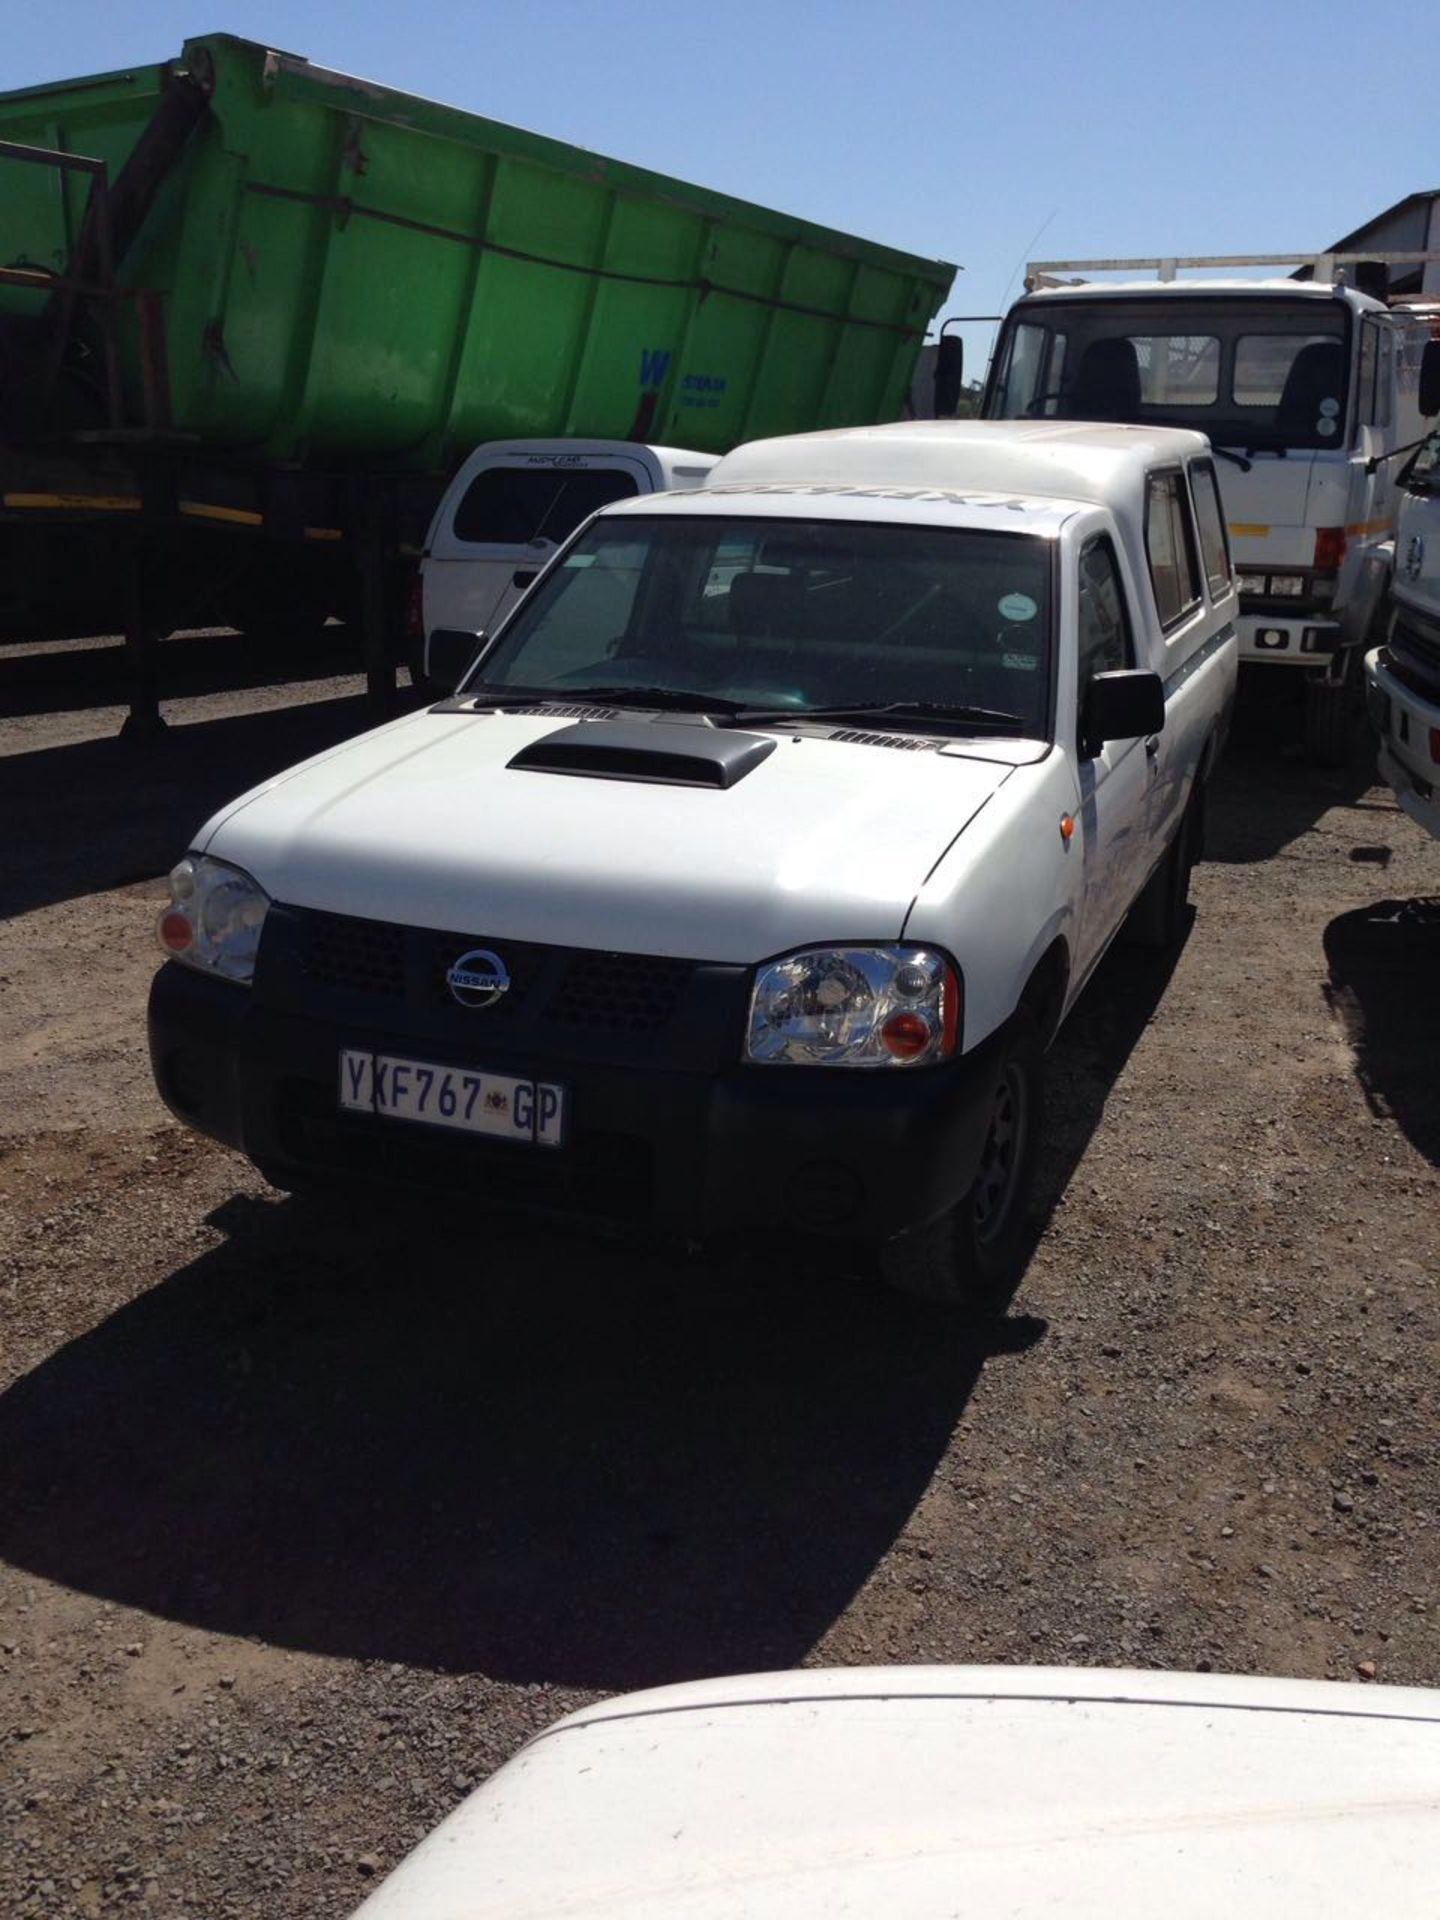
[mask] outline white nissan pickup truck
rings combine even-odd
[[[891,1282],[932,1301],[967,1302],[1011,1280],[1022,1253],[1047,1045],[1122,923],[1158,943],[1182,933],[1208,778],[1225,737],[1236,682],[1236,597],[1209,445],[1187,430],[941,421],[752,442],[722,460],[703,489],[612,504],[576,531],[445,699],[275,776],[213,816],[174,871],[149,1013],[153,1067],[161,1094],[181,1120],[243,1151],[281,1188],[394,1181],[685,1237],[797,1228],[872,1248]]]

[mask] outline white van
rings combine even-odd
[[[455,695],[275,777],[215,815],[175,870],[150,1010],[152,1061],[162,1095],[184,1121],[245,1151],[278,1186],[393,1181],[696,1239],[790,1228],[871,1247],[892,1283],[926,1299],[957,1303],[1007,1284],[1025,1250],[1027,1192],[1041,1128],[1044,1050],[1122,924],[1159,945],[1184,936],[1190,868],[1203,843],[1206,780],[1224,740],[1236,679],[1236,597],[1210,449],[1192,432],[1032,424],[920,423],[755,442],[727,456],[704,489],[616,503],[588,519],[474,664]]]
[[[597,509],[621,499],[700,486],[720,456],[693,451],[621,441],[556,438],[485,442],[475,449],[456,473],[432,519],[420,565],[424,676],[430,678],[430,637],[436,629],[466,633],[494,632],[555,550]]]

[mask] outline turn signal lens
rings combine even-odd
[[[1346,549],[1346,536],[1344,526],[1317,528],[1315,534],[1314,567],[1321,572],[1337,572],[1344,560]]]
[[[881,1040],[890,1053],[898,1060],[912,1060],[926,1051],[935,1035],[932,1025],[923,1015],[907,1011],[893,1014],[881,1027]]]
[[[189,918],[177,909],[171,908],[161,916],[158,928],[161,944],[167,951],[178,954],[186,952],[193,944],[194,930]]]

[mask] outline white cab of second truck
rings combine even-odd
[[[620,499],[700,486],[720,456],[690,450],[600,439],[553,438],[494,441],[477,446],[456,473],[437,508],[428,533],[420,571],[424,669],[429,675],[431,637],[438,629],[470,636],[496,629],[555,550],[597,509]]]
[[[1434,430],[1402,471],[1386,643],[1368,654],[1365,662],[1367,705],[1379,739],[1379,769],[1404,811],[1430,833],[1440,839],[1440,430]]]
[[[1054,418],[1186,427],[1205,433],[1218,454],[1230,537],[1240,582],[1240,658],[1307,671],[1305,734],[1313,756],[1331,762],[1344,758],[1361,651],[1383,601],[1394,526],[1396,455],[1422,436],[1418,377],[1430,319],[1347,285],[1344,256],[1303,257],[1312,278],[1176,278],[1181,268],[1254,268],[1255,259],[1032,262],[1024,295],[1002,322],[985,394],[985,418]],[[1158,277],[1124,282],[1061,278],[1072,273],[1150,268]],[[1366,256],[1375,269],[1402,256]]]

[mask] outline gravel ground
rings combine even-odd
[[[113,649],[0,654],[0,898],[0,1685],[0,1912],[55,1920],[139,1908],[164,1920],[345,1916],[374,1879],[536,1727],[603,1692],[704,1674],[809,1663],[969,1660],[1111,1663],[1440,1684],[1440,1460],[1437,1456],[1440,848],[1397,812],[1367,770],[1321,775],[1275,747],[1293,719],[1273,683],[1247,689],[1240,738],[1219,778],[1192,934],[1173,965],[1121,950],[1107,960],[1052,1053],[1052,1124],[1030,1264],[1007,1317],[978,1333],[915,1312],[824,1255],[775,1249],[699,1259],[410,1206],[360,1220],[274,1196],[243,1163],[176,1128],[150,1092],[142,1030],[158,879],[208,808],[260,775],[365,723],[338,641],[302,687],[272,688],[238,643],[215,637],[176,648],[170,734],[145,748],[117,742]]]

